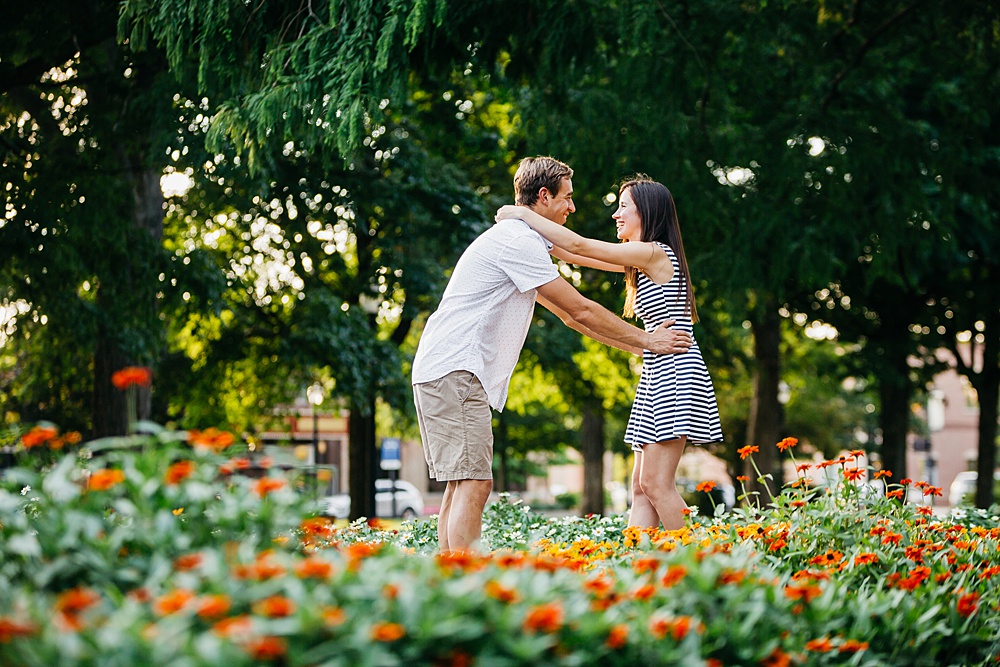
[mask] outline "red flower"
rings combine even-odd
[[[120,370],[113,373],[111,377],[112,384],[119,390],[124,390],[132,386],[150,387],[152,375],[151,370],[147,367],[140,367],[132,366]]]
[[[14,638],[19,637],[30,636],[36,632],[36,627],[28,623],[21,622],[9,617],[0,616],[0,644],[8,643]]]
[[[973,592],[962,595],[957,602],[957,609],[958,613],[965,617],[969,617],[977,611],[980,597],[978,593]]]

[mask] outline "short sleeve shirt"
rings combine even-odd
[[[521,220],[502,220],[479,236],[464,252],[455,267],[438,308],[429,318],[422,334],[413,363],[412,380],[414,384],[433,381],[457,370],[469,371],[479,377],[492,407],[500,412],[505,404],[509,383],[525,340],[532,317],[537,288],[559,277],[558,270],[551,260],[544,239]]]

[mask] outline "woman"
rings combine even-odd
[[[599,269],[625,272],[627,292],[624,313],[628,317],[639,316],[649,332],[666,320],[676,320],[674,326],[692,333],[693,323],[699,321],[673,198],[666,186],[641,176],[622,184],[619,194],[619,206],[613,215],[620,244],[586,238],[523,207],[505,206],[498,211],[497,219],[520,218],[556,246],[551,253],[567,262]],[[685,443],[702,444],[723,440],[713,386],[696,340],[686,354],[658,355],[643,350],[644,363],[625,437],[635,453],[633,476],[633,502],[629,519],[629,526],[656,527],[662,522],[664,529],[678,529],[684,526],[683,510],[687,507],[676,488],[675,475]]]

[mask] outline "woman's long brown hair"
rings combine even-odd
[[[620,187],[619,198],[627,189],[638,211],[641,222],[641,241],[646,242],[658,241],[667,244],[674,252],[680,268],[680,279],[685,283],[686,293],[685,314],[689,314],[693,323],[699,321],[694,296],[694,291],[683,247],[683,243],[674,201],[670,191],[663,185],[644,176],[638,176],[626,182]],[[625,267],[626,287],[626,299],[623,313],[627,317],[634,317],[638,277],[638,269],[634,267]]]

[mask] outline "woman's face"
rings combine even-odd
[[[619,201],[619,207],[612,216],[616,223],[617,237],[621,240],[635,241],[636,242],[641,241],[641,219],[638,211],[631,196],[630,188],[622,191]]]

